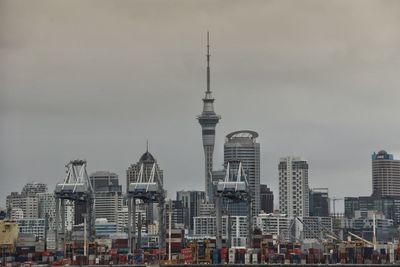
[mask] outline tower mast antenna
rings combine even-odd
[[[209,31],[207,31],[207,92],[210,92],[210,53],[209,49],[210,51],[209,38]]]

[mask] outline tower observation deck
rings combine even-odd
[[[203,99],[203,110],[201,114],[197,118],[202,128],[202,135],[203,145],[205,157],[205,189],[206,197],[211,203],[213,200],[213,191],[211,178],[210,174],[213,169],[213,154],[215,142],[215,128],[221,117],[214,112],[214,105],[213,107],[214,99],[212,93],[210,89],[210,64],[209,41],[209,33],[207,33],[207,89],[205,93],[205,97]]]

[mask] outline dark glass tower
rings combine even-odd
[[[213,168],[213,154],[215,142],[215,128],[221,117],[215,113],[213,105],[214,101],[210,88],[210,63],[209,42],[209,33],[207,33],[207,89],[205,93],[205,97],[203,99],[203,109],[202,114],[197,117],[198,120],[202,128],[202,135],[203,145],[205,157],[205,189],[206,197],[209,201],[213,202],[212,185],[210,175]]]

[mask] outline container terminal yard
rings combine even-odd
[[[375,246],[367,240],[357,240],[349,238],[345,241],[327,242],[319,246],[306,248],[304,244],[285,242],[277,242],[272,235],[254,235],[252,241],[255,247],[250,249],[240,248],[225,248],[217,249],[215,239],[200,239],[192,240],[179,237],[175,234],[171,239],[166,238],[166,249],[160,249],[156,247],[144,247],[129,253],[128,239],[96,240],[92,242],[72,241],[65,242],[63,250],[56,250],[53,244],[46,244],[33,238],[29,235],[19,234],[17,238],[15,230],[15,221],[3,220],[3,228],[1,252],[1,265],[10,267],[17,266],[28,266],[43,265],[47,266],[88,265],[168,265],[227,264],[244,264],[248,265],[273,264],[281,265],[300,264],[400,264],[400,246],[396,244],[379,244]],[[5,236],[9,243],[5,244]]]

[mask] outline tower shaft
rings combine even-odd
[[[205,191],[207,199],[212,202],[213,197],[212,190],[212,183],[210,175],[213,168],[213,154],[215,142],[215,132],[216,124],[220,121],[220,116],[215,113],[213,105],[214,99],[211,92],[210,85],[210,68],[209,37],[209,33],[207,33],[207,66],[206,70],[207,76],[207,87],[203,101],[203,109],[202,114],[197,117],[198,121],[202,128],[202,136],[203,144],[205,159]]]

